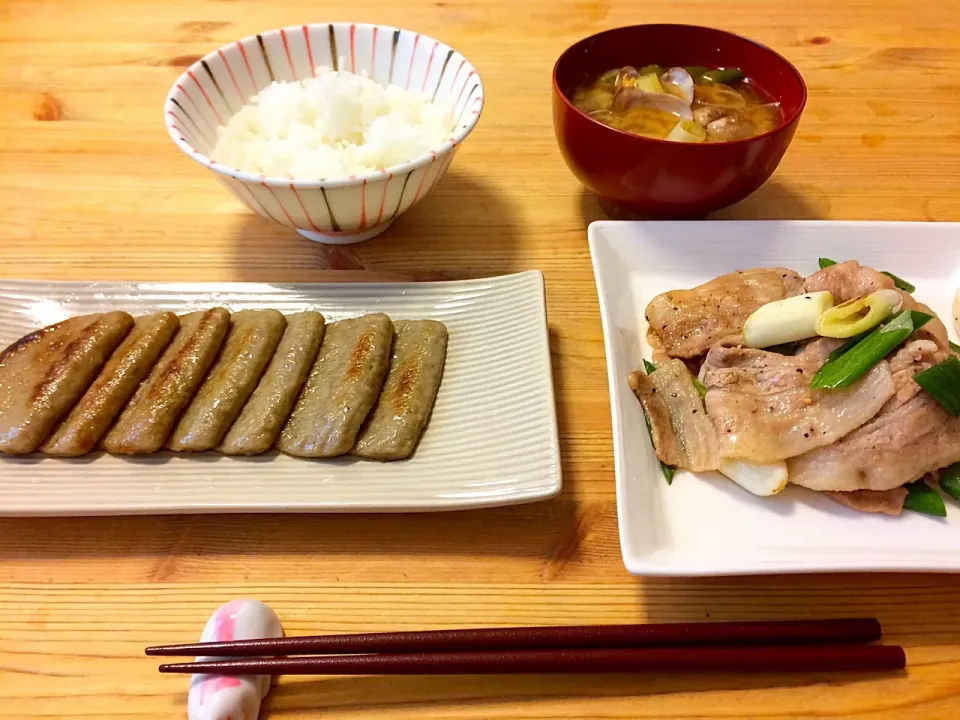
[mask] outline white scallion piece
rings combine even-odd
[[[766,464],[761,464],[743,460],[722,460],[719,469],[721,473],[752,494],[763,497],[768,497],[778,494],[787,486],[788,474],[786,463],[782,461]]]
[[[815,337],[817,333],[815,328],[817,320],[823,312],[833,307],[833,297],[829,291],[821,291],[792,297],[766,304],[757,309],[745,322],[743,330],[744,345],[753,348],[765,348]]]

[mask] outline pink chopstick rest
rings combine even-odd
[[[231,676],[196,674],[191,677],[188,699],[188,720],[239,720],[257,720],[262,699],[268,694],[271,684],[271,675]],[[201,642],[220,642],[250,639],[283,637],[283,630],[277,616],[271,608],[262,602],[251,599],[239,599],[230,601],[215,611],[206,624],[201,637]],[[200,656],[197,661],[212,659]]]

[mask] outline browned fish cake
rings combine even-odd
[[[91,451],[129,400],[181,326],[179,320],[173,312],[161,312],[135,319],[134,327],[73,410],[41,448],[45,453],[55,456],[79,456]]]
[[[394,323],[396,332],[388,374],[379,398],[359,436],[351,454],[384,461],[405,459],[413,452],[430,415],[442,377],[447,347],[447,329],[442,323],[432,320],[409,321],[401,320]]]
[[[229,326],[229,312],[221,307],[182,316],[180,330],[148,377],[140,386],[112,429],[108,431],[102,444],[104,449],[115,454],[146,454],[155,452],[163,446],[179,417],[189,403],[219,351]]]
[[[169,449],[176,451],[205,451],[216,446],[239,414],[274,354],[287,322],[279,311],[270,309],[240,311],[232,315],[228,334],[219,357],[199,391],[181,419],[167,445]]]
[[[299,399],[277,442],[278,449],[289,454],[304,457],[332,457],[344,454],[352,448],[360,428],[378,395],[387,371],[394,331],[390,318],[380,312],[359,318],[335,322],[327,327],[320,353]]]
[[[272,447],[284,423],[290,414],[317,356],[324,333],[325,319],[319,312],[307,311],[288,316],[286,329],[274,356],[259,383],[220,445],[219,452],[230,455],[253,455],[265,452]]]
[[[68,413],[94,379],[103,365],[133,326],[133,318],[125,312],[110,312],[72,318],[25,336],[0,353],[0,452],[11,454],[26,454],[35,451],[64,415]]]

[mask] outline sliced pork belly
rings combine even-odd
[[[871,268],[862,266],[857,261],[851,260],[824,268],[806,278],[803,288],[803,292],[830,291],[836,304],[867,295],[877,290],[894,288],[894,280]]]
[[[715,470],[718,465],[716,432],[711,422],[706,416],[702,399],[693,383],[693,376],[681,360],[671,359],[658,365],[657,370],[649,375],[639,372],[632,373],[628,379],[628,384],[640,401],[649,420],[657,456],[663,462],[672,466],[697,472]]]
[[[903,309],[918,311],[933,316],[922,328],[911,334],[910,340],[930,340],[935,342],[941,350],[949,350],[948,335],[947,330],[944,324],[933,310],[928,306],[914,299],[912,295],[902,290],[897,290],[903,298]]]
[[[875,418],[833,445],[821,448],[788,460],[790,482],[815,490],[848,492],[862,489],[881,491],[893,489],[960,460],[960,419],[953,417],[915,383],[913,375],[944,360],[948,353],[929,340],[916,340],[904,347],[890,361],[895,392]]]
[[[817,340],[810,343],[795,357],[756,349],[716,346],[708,353],[701,373],[703,382],[708,391],[705,399],[708,415],[716,426],[720,457],[742,459],[760,463],[769,463],[803,454],[834,442],[856,429],[876,415],[895,392],[888,363],[882,361],[851,387],[841,390],[822,391],[810,389],[811,380],[837,341]]]
[[[904,488],[898,487],[893,489],[884,491],[864,490],[858,490],[846,492],[828,492],[827,495],[837,502],[849,508],[863,512],[880,513],[895,516],[901,513],[908,491]]]
[[[690,358],[701,355],[720,340],[740,334],[747,318],[761,305],[802,293],[803,279],[792,270],[777,267],[740,271],[721,276],[690,290],[674,290],[655,297],[646,308],[645,314],[652,332],[656,334],[668,354],[673,357]]]

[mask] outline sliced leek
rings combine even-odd
[[[672,481],[676,471],[675,468],[663,462],[658,460],[660,466],[665,479],[668,485],[672,484]],[[642,411],[650,439],[652,445],[655,447],[653,440],[652,425],[645,411]],[[656,365],[644,358],[643,362],[645,373],[648,375],[656,371]]]
[[[703,384],[697,377],[693,377],[692,380],[694,387],[697,391],[700,397],[703,398],[707,395],[707,388]]]
[[[913,379],[946,410],[954,417],[960,417],[960,360],[954,355],[950,355],[946,360],[914,375]]]
[[[684,66],[684,68],[692,77],[695,81],[702,79],[704,73],[708,72],[711,68],[704,66]]]
[[[658,93],[666,93],[658,77],[654,72],[649,74],[641,75],[633,81],[632,86],[645,92]]]
[[[869,332],[865,332],[850,338],[840,346],[834,350],[829,354],[825,363],[835,360],[845,353],[870,334]]]
[[[833,296],[828,290],[806,294],[768,303],[762,306],[749,316],[744,325],[743,332],[744,345],[753,348],[764,348],[804,340],[818,335],[815,326],[818,318],[833,306]]]
[[[657,459],[665,479],[668,485],[672,484],[672,481],[676,471],[675,468]],[[652,446],[655,448],[655,444],[653,440],[652,425],[645,411],[642,411]]]
[[[828,359],[816,373],[811,384],[811,388],[827,390],[850,386],[908,338],[910,335],[932,319],[931,315],[917,311],[905,310],[883,325],[875,329],[841,355]]]
[[[743,460],[722,460],[719,469],[721,473],[749,492],[757,496],[766,497],[778,494],[785,488],[788,480],[788,473],[786,463],[782,461],[766,464],[761,464]]]
[[[887,271],[882,271],[882,274],[893,280],[896,288],[911,293],[915,292],[916,288],[914,285],[892,273]]]
[[[892,314],[898,314],[903,308],[904,299],[902,294],[894,290],[884,289],[875,292],[892,305]]]
[[[658,77],[662,75],[665,71],[664,67],[654,64],[649,64],[651,65],[646,65],[640,68],[638,71],[641,76],[650,74],[654,74]]]
[[[709,70],[703,73],[702,79],[707,81],[732,85],[739,82],[743,79],[743,72],[738,68],[720,68]]]
[[[693,121],[680,120],[677,124],[668,134],[665,139],[671,141],[693,143],[699,143],[705,141],[706,137],[706,130],[699,124]]]
[[[827,310],[817,320],[815,326],[816,333],[825,337],[845,339],[861,334],[877,326],[897,311],[902,304],[902,297],[894,290],[880,290],[863,297],[848,301]]]

